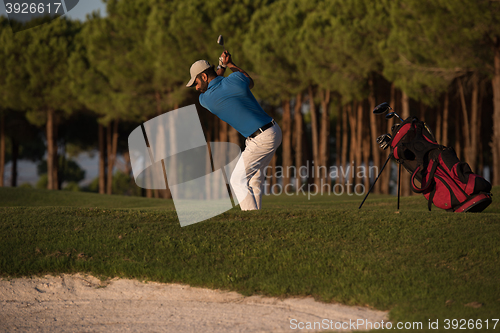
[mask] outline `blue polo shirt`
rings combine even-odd
[[[245,137],[249,136],[266,124],[272,121],[272,118],[262,109],[249,89],[250,79],[240,72],[234,72],[227,77],[219,76],[211,80],[205,93],[200,94],[199,99],[201,105],[230,125]]]

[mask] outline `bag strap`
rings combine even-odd
[[[428,203],[428,210],[431,211],[433,200],[436,190],[436,188],[434,188],[431,192],[429,196]]]
[[[432,165],[431,170],[428,176],[427,181],[425,185],[423,183],[421,188],[418,188],[414,181],[416,176],[418,172],[422,173],[422,169],[421,171],[422,166],[420,165],[416,168],[412,175],[411,180],[412,190],[416,193],[421,193],[427,190],[432,184],[432,180],[433,182],[435,172],[437,168],[438,162],[434,160],[431,160]],[[424,179],[422,175],[420,179]]]
[[[435,172],[439,163],[437,159],[432,159],[433,165],[431,169],[431,171],[429,175],[428,182],[429,183],[431,178],[434,179]],[[433,200],[437,189],[434,187],[430,193],[429,195],[428,204],[428,210],[431,211],[432,207]]]

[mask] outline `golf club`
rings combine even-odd
[[[384,117],[388,120],[394,117],[394,116],[398,117],[403,123],[403,119],[395,112],[391,112],[389,113]]]
[[[390,141],[392,140],[392,136],[389,134],[382,134],[384,135],[380,135],[376,140],[376,141],[380,146],[380,148],[384,149],[384,150],[388,148],[389,146]]]
[[[217,40],[217,44],[218,44],[223,47],[224,51],[227,51],[224,45],[224,40],[222,35],[219,35]]]
[[[375,109],[373,111],[374,114],[378,114],[379,115],[385,113],[390,110],[393,110],[387,102],[384,102],[375,107]]]
[[[217,44],[218,44],[223,47],[225,53],[226,51],[227,53],[227,50],[224,45],[224,40],[222,35],[219,35],[217,40]],[[223,63],[222,62],[222,57],[219,57],[219,67],[217,67],[217,70],[221,67]]]

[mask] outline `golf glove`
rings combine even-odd
[[[219,66],[225,68],[228,66],[224,64],[223,63],[223,58],[221,57],[219,57]]]

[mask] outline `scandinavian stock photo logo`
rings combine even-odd
[[[128,139],[130,156],[134,178],[137,185],[146,189],[166,189],[167,179],[168,184],[179,220],[182,227],[202,221],[218,215],[234,207],[238,202],[232,203],[229,191],[229,178],[236,166],[241,154],[240,146],[227,142],[210,142],[210,150],[205,138],[195,105],[192,105],[165,113],[146,122],[132,131]]]
[[[48,22],[68,13],[70,11],[79,3],[79,0],[36,0],[32,1],[26,0],[3,0],[7,16],[11,27],[14,33],[32,28]],[[30,25],[25,23],[30,22]]]

